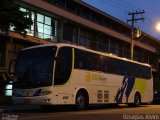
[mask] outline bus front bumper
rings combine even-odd
[[[29,97],[17,97],[13,96],[12,99],[13,104],[24,104],[27,105],[25,104],[36,105],[50,105],[54,104],[53,99],[50,95],[46,95],[48,96],[43,96]]]

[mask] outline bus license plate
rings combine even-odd
[[[26,104],[30,104],[31,102],[31,100],[29,99],[24,99],[24,103]]]

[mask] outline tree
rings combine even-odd
[[[13,27],[14,31],[21,34],[25,35],[27,33],[26,29],[28,29],[32,23],[33,23],[31,19],[27,16],[28,14],[29,13],[25,12],[19,10],[19,6],[15,3],[17,1],[15,0],[0,0],[0,28],[1,30],[6,32],[6,34],[7,34],[10,28],[10,26]]]
[[[13,28],[14,31],[23,35],[24,35],[28,32],[25,30],[30,29],[28,28],[32,25],[32,21],[31,19],[28,15],[28,13],[24,12],[19,10],[19,6],[16,3],[17,0],[0,0],[0,31],[5,32],[5,36],[7,40],[7,36],[10,29],[10,27],[14,27]],[[6,73],[8,72],[6,71],[0,73],[0,98],[1,100],[5,99],[4,95],[5,91],[5,87],[7,83],[10,79],[8,77],[10,76]],[[2,52],[8,51],[6,50]],[[6,56],[2,56],[4,57]],[[2,58],[4,59],[6,58]],[[4,77],[5,75],[5,79]],[[7,77],[7,81],[6,79]]]

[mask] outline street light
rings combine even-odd
[[[132,31],[131,36],[132,34],[131,39],[131,60],[133,60],[134,55],[133,57],[134,49],[134,41],[135,35],[134,22],[132,24]],[[158,24],[149,30],[149,32],[153,30],[153,29],[157,29],[155,30],[160,31],[160,23],[158,23]],[[144,34],[143,35],[139,40],[139,41],[143,39],[143,38],[149,34],[146,33]],[[138,27],[138,32],[135,33],[139,33],[137,38],[141,37],[140,36],[140,32],[141,33]]]
[[[156,26],[152,27],[149,31],[150,32],[155,29],[158,31],[160,31],[160,23],[157,23]],[[144,34],[143,35],[139,40],[139,41],[143,39],[143,38],[149,34],[146,33]]]
[[[155,28],[159,31],[160,31],[160,23],[158,23]]]

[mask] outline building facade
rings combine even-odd
[[[131,30],[131,26],[91,6],[87,4],[80,0],[34,0],[36,1],[30,0],[17,0],[17,4],[19,5],[21,11],[27,12],[29,17],[32,19],[33,23],[28,30],[27,36],[22,36],[16,33],[10,28],[9,36],[7,38],[1,31],[0,44],[0,79],[6,80],[9,67],[10,61],[16,59],[17,55],[21,49],[30,46],[41,44],[48,44],[56,42],[62,42],[74,44],[80,46],[84,46],[91,49],[108,53],[114,54],[118,56],[130,59]],[[134,60],[141,62],[150,64],[153,68],[154,86],[155,89],[160,89],[160,74],[159,70],[160,66],[159,61],[160,63],[160,41],[153,37],[143,32],[141,38],[135,39],[134,56]]]

